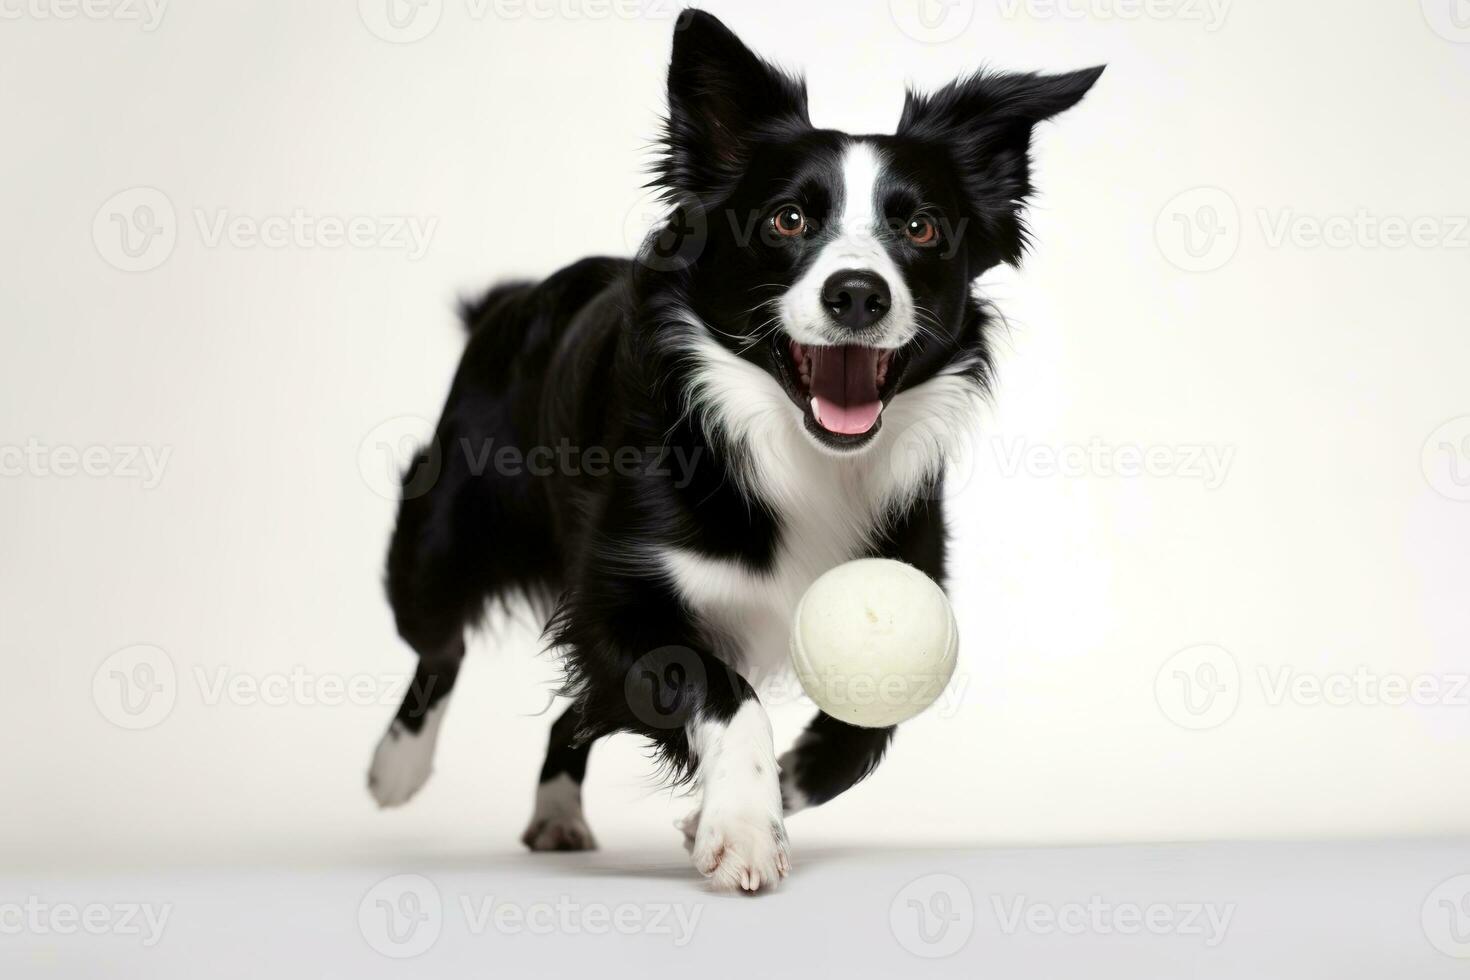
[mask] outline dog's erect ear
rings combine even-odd
[[[672,196],[718,194],[739,176],[747,160],[748,143],[763,132],[790,126],[809,125],[805,84],[759,58],[714,16],[697,10],[685,10],[677,21],[668,78],[668,113],[663,140],[663,155],[656,167],[657,181]]]
[[[952,159],[969,202],[976,241],[992,260],[1017,264],[1028,240],[1020,209],[1032,191],[1030,180],[1030,144],[1034,126],[1078,103],[1105,70],[1102,66],[1058,75],[980,72],[950,84],[929,96],[908,91],[897,135],[945,145]]]

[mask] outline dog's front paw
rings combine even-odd
[[[690,855],[695,866],[717,889],[756,892],[763,888],[774,889],[791,870],[786,833],[781,819],[757,810],[747,814],[714,814],[695,812],[686,822],[694,822]],[[685,827],[686,837],[692,829]]]

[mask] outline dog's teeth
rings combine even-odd
[[[880,386],[885,382],[887,373],[892,357],[892,351],[880,355],[876,363],[876,382]]]

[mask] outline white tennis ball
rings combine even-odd
[[[794,615],[791,648],[792,665],[805,691],[824,712],[839,720],[861,727],[888,727],[913,717],[935,702],[953,675],[957,663],[958,631],[952,607],[939,585],[909,564],[887,559],[862,559],[839,565],[819,577],[802,596]]]

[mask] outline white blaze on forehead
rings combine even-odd
[[[877,200],[877,190],[883,164],[878,150],[869,143],[855,142],[848,146],[842,159],[843,187],[842,208],[839,221],[844,236],[875,232],[882,215]]]
[[[844,150],[841,162],[842,182],[840,206],[830,217],[827,231],[836,233],[823,247],[805,273],[793,284],[781,301],[782,322],[792,338],[805,345],[835,345],[854,342],[855,337],[829,320],[820,295],[829,276],[847,269],[875,272],[887,282],[891,295],[890,313],[878,326],[877,335],[862,339],[868,346],[894,348],[908,342],[916,333],[913,301],[902,272],[885,247],[886,218],[879,201],[885,161],[881,152],[871,143],[853,140]]]

